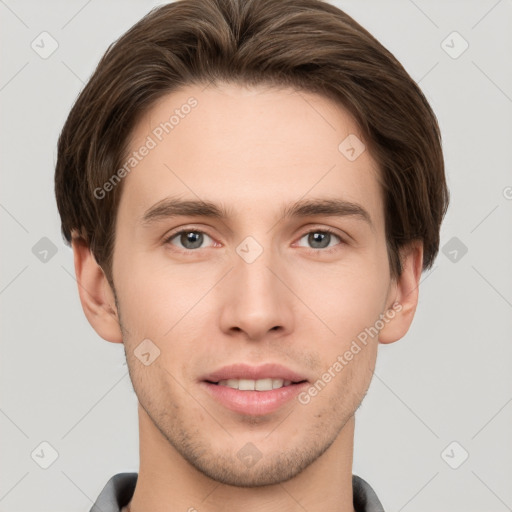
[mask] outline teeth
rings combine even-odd
[[[269,391],[273,389],[278,389],[282,387],[292,385],[290,380],[266,378],[257,380],[245,379],[232,379],[222,380],[218,382],[218,385],[228,386],[234,389],[242,390],[246,390]]]

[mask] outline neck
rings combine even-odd
[[[328,510],[339,512],[354,512],[352,488],[352,469],[354,426],[354,416],[350,418],[335,440],[323,454],[293,478],[270,485],[255,487],[239,487],[225,484],[211,479],[188,462],[174,448],[155,426],[144,410],[139,406],[140,458],[139,476],[131,503],[121,512],[169,512],[182,511],[195,512],[199,511],[222,512],[229,509],[247,512],[265,511],[296,512],[318,512]]]

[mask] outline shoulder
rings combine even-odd
[[[370,484],[360,477],[356,475],[352,475],[353,493],[353,501],[356,512],[385,512],[380,501]]]
[[[137,480],[138,474],[136,473],[118,473],[110,478],[99,495],[90,511],[91,512],[120,512],[123,507],[131,500]]]

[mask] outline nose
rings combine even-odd
[[[265,250],[255,261],[249,262],[235,254],[233,270],[229,273],[223,287],[222,308],[220,321],[223,332],[232,335],[240,332],[247,340],[260,340],[268,336],[277,337],[285,335],[293,330],[293,300],[294,296],[286,284],[287,279],[286,272],[269,250]]]

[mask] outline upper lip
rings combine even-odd
[[[235,379],[247,379],[256,380],[268,378],[288,380],[294,382],[300,382],[308,379],[286,367],[279,364],[268,363],[258,366],[253,366],[241,363],[223,367],[201,378],[202,381],[218,382],[222,380]]]

